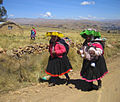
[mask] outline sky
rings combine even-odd
[[[94,20],[111,19],[120,19],[120,0],[3,0],[3,4],[2,5],[7,9],[7,13],[9,18],[39,18],[56,19],[81,19]]]

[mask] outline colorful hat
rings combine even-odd
[[[34,25],[32,28],[35,29]]]
[[[61,37],[65,36],[61,33],[63,32],[55,31],[48,31],[46,34],[46,36],[53,36],[51,35]]]
[[[87,36],[91,35],[95,37],[101,37],[101,36],[100,32],[96,31],[97,30],[88,29],[83,31],[79,34],[84,38],[85,40]]]

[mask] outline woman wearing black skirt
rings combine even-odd
[[[51,76],[51,78],[49,86],[55,86],[55,81],[56,77],[63,75],[64,75],[66,76],[67,84],[68,85],[70,78],[68,75],[68,73],[72,68],[72,67],[67,56],[66,50],[65,46],[61,43],[60,42],[61,38],[63,35],[62,33],[58,32],[47,32],[47,36],[51,36],[49,49],[50,55],[48,62],[48,64],[45,72],[49,75]]]
[[[84,38],[86,39],[83,44],[82,48],[84,48],[86,45],[86,47],[90,47],[90,45],[93,47],[95,47],[99,50],[97,51],[93,51],[92,54],[97,56],[98,58],[95,60],[94,61],[95,65],[93,66],[90,64],[93,63],[93,60],[88,60],[88,59],[84,57],[83,62],[82,68],[80,74],[82,77],[82,79],[89,83],[88,85],[87,83],[88,87],[86,86],[88,89],[85,90],[89,90],[96,89],[96,90],[100,88],[102,83],[101,80],[102,77],[107,73],[108,73],[108,72],[105,60],[103,54],[104,53],[102,44],[101,43],[96,41],[95,43],[97,44],[93,44],[94,39],[95,40],[94,38],[96,38],[93,33],[92,34],[90,30],[89,32],[87,31],[88,32],[83,31],[85,32],[80,35],[83,35],[84,33]],[[97,81],[98,83],[98,85],[97,86],[93,84],[93,81]],[[80,53],[82,52],[78,51],[79,54],[82,54]],[[92,44],[95,45],[97,46],[92,46]],[[100,38],[98,35],[97,38]]]

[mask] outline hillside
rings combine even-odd
[[[111,30],[120,30],[120,20],[109,20],[95,21],[85,20],[81,20],[65,19],[50,19],[36,18],[32,19],[34,18],[16,18],[12,19],[8,19],[8,20],[18,23],[22,25],[33,25],[43,27],[50,27],[57,28],[72,29],[83,29],[90,28],[94,28],[98,30],[102,30],[106,31]]]
[[[85,95],[85,98],[89,95],[85,93],[76,88],[77,87],[75,83],[70,83],[70,86],[60,85],[55,86],[55,91],[53,87],[52,89],[48,91],[47,83],[39,83],[39,78],[41,78],[46,75],[44,72],[46,67],[49,55],[48,51],[44,45],[47,45],[48,43],[49,38],[45,36],[46,32],[47,31],[51,30],[55,30],[62,31],[64,35],[68,37],[72,40],[73,44],[71,44],[70,50],[68,54],[68,56],[73,67],[74,72],[70,73],[71,78],[73,82],[78,82],[80,78],[79,73],[80,67],[82,63],[82,58],[75,52],[77,52],[77,48],[79,48],[84,39],[80,36],[80,31],[79,27],[77,26],[70,26],[78,24],[80,23],[73,20],[74,23],[70,23],[70,20],[66,20],[63,25],[61,21],[55,21],[58,22],[59,28],[55,25],[56,26],[52,26],[52,22],[51,20],[51,25],[48,23],[46,23],[46,26],[42,25],[39,28],[39,25],[34,25],[38,27],[36,27],[37,35],[36,40],[30,40],[30,31],[33,24],[21,24],[24,31],[24,32],[19,35],[17,34],[17,30],[16,30],[12,33],[7,33],[7,34],[0,32],[0,47],[2,50],[0,54],[0,102],[12,102],[23,102],[27,100],[30,102],[33,98],[33,102],[39,102],[39,100],[42,100],[46,102],[60,96],[63,99],[67,100],[66,102],[70,99],[72,100],[73,96],[78,95],[81,97]],[[104,56],[108,60],[119,53],[120,51],[120,33],[118,34],[109,34],[105,32],[101,32],[102,37],[104,37],[107,39],[106,44]],[[119,58],[115,61],[111,60],[116,63],[111,66],[115,69],[120,67],[118,64]],[[86,24],[90,23],[91,25],[92,21],[80,21],[85,23],[83,24],[87,26]],[[111,80],[106,84],[105,83],[102,89],[108,85],[111,81]],[[111,75],[115,78],[118,77],[119,72],[118,70],[118,74],[114,77],[115,73]],[[93,96],[96,95],[96,91],[92,91],[95,94],[89,93]],[[114,90],[118,90],[117,87],[114,88],[111,91],[116,92]],[[76,102],[78,101],[79,97],[76,97]],[[108,76],[108,80],[111,79],[112,78]],[[68,98],[63,96],[68,95]],[[97,91],[98,93],[97,95],[99,96],[99,91]],[[93,24],[96,24],[95,20]],[[106,82],[103,79],[103,83]],[[7,95],[5,94],[4,96],[4,93],[8,93]],[[55,98],[54,95],[58,95]],[[85,27],[81,25],[80,27]],[[109,88],[114,87],[114,85]],[[62,93],[65,91],[65,94]],[[116,67],[112,66],[116,65]],[[118,83],[116,80],[114,81]],[[105,93],[107,92],[105,89]],[[111,92],[110,92],[110,96],[111,96]],[[98,21],[97,23],[100,24]],[[104,96],[104,92],[103,95],[101,96]],[[58,99],[61,101],[63,100]],[[109,64],[111,64],[110,61]],[[73,94],[70,93],[73,92]],[[45,98],[48,97],[48,99]],[[63,27],[65,26],[66,28]],[[18,57],[15,56],[17,55]],[[19,91],[22,90],[24,91]],[[50,92],[52,91],[53,93]],[[52,99],[50,98],[53,97]]]

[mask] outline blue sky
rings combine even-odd
[[[36,18],[41,17],[39,18],[57,19],[90,19],[94,20],[103,19],[120,19],[120,0],[4,0],[3,5],[7,9],[8,13],[8,16],[12,18],[19,18],[23,17],[28,18]]]

